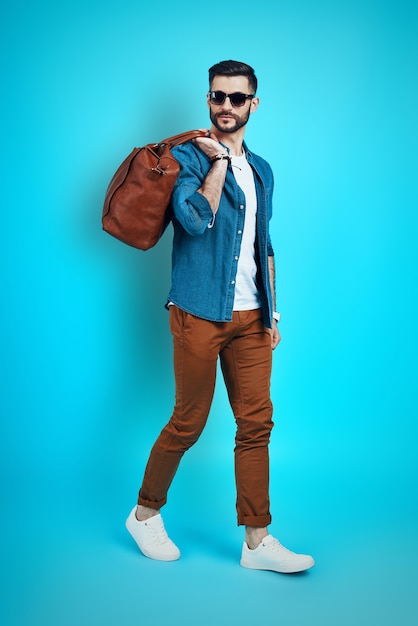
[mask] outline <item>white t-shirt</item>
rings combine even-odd
[[[240,254],[238,262],[235,290],[234,304],[233,310],[251,310],[260,308],[261,304],[260,297],[256,285],[256,277],[257,269],[255,259],[255,246],[257,202],[253,171],[247,160],[245,154],[241,156],[232,156],[232,169],[237,183],[244,193],[246,200],[245,219]]]

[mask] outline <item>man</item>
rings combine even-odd
[[[290,552],[268,533],[267,528],[271,521],[269,506],[269,468],[268,445],[273,424],[270,391],[272,352],[281,340],[277,325],[279,314],[275,312],[274,277],[274,256],[269,234],[269,222],[272,212],[273,175],[267,162],[250,152],[243,139],[248,118],[258,109],[257,80],[252,67],[236,61],[224,61],[210,68],[207,100],[212,126],[208,135],[177,147],[173,152],[181,167],[172,198],[174,217],[172,284],[168,302],[174,346],[174,366],[176,386],[176,401],[172,417],[159,436],[150,454],[138,500],[125,524],[142,552],[150,558],[169,561],[179,559],[180,551],[167,535],[159,510],[166,502],[168,490],[183,454],[197,441],[206,423],[214,392],[217,361],[219,357],[230,403],[237,423],[235,455],[238,524],[246,527],[240,565],[254,569],[266,569],[287,573],[305,570],[315,565],[312,557]]]

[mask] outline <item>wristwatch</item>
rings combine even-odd
[[[278,323],[280,322],[280,316],[281,318],[280,312],[275,312],[275,310],[272,314],[274,320]]]

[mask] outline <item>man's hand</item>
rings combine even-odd
[[[224,154],[227,155],[227,152],[224,147],[220,144],[218,139],[214,133],[211,133],[209,137],[199,137],[194,139],[193,141],[208,157],[210,159],[220,154]]]
[[[276,348],[279,343],[281,339],[280,333],[277,326],[277,323],[274,319],[272,327],[270,330],[271,338],[271,345],[273,351]]]

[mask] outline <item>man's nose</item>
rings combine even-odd
[[[232,110],[233,107],[232,106],[229,95],[227,95],[223,104],[223,108],[228,110]]]

